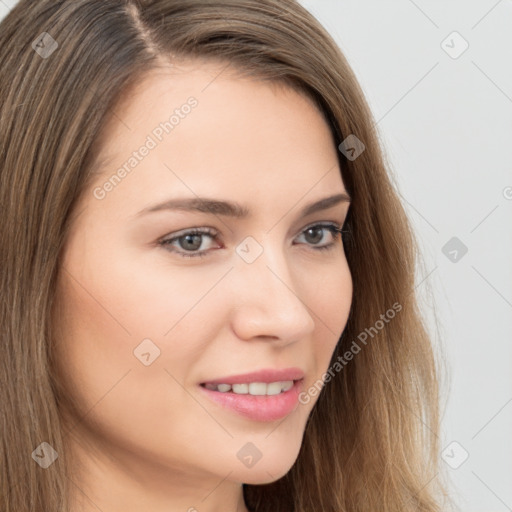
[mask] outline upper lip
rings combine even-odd
[[[266,383],[285,381],[294,381],[304,378],[304,373],[300,368],[292,367],[291,368],[279,369],[275,369],[269,368],[247,373],[228,376],[202,382],[202,384],[236,384],[257,382]]]

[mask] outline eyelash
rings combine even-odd
[[[207,250],[199,252],[192,252],[190,251],[184,252],[174,249],[167,248],[172,242],[191,235],[206,235],[215,239],[218,235],[212,228],[196,228],[185,232],[177,236],[159,241],[159,245],[163,246],[167,250],[185,258],[202,257],[206,256],[211,251]],[[300,233],[301,235],[310,229],[315,228],[320,228],[327,229],[335,236],[335,240],[326,245],[316,247],[312,245],[314,251],[331,250],[337,246],[339,241],[337,234],[342,234],[341,239],[343,242],[344,236],[349,232],[339,227],[339,225],[334,223],[320,223],[308,226]]]

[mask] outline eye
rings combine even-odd
[[[217,236],[216,232],[209,228],[195,228],[195,229],[187,231],[182,234],[160,241],[159,244],[162,245],[171,252],[175,252],[183,257],[201,257],[206,256],[206,249],[199,252],[191,252],[194,251],[198,251],[203,244],[202,237],[208,237],[214,240]],[[177,241],[181,247],[177,251],[174,244]]]
[[[204,248],[203,242],[205,237],[216,240],[218,236],[217,232],[210,228],[195,228],[159,241],[159,245],[163,246],[166,250],[176,253],[180,256],[185,258],[206,256],[210,251]],[[311,246],[314,251],[333,249],[341,243],[339,235],[346,232],[337,224],[333,223],[321,223],[306,227],[298,236],[306,238],[306,244]],[[332,240],[320,245],[329,233]]]
[[[305,238],[309,238],[310,243],[313,243],[313,250],[326,250],[334,248],[340,242],[338,235],[344,232],[337,224],[316,224],[306,228],[301,234],[300,236],[304,236]],[[330,233],[333,240],[323,245],[317,245],[324,237],[328,233]]]

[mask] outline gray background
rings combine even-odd
[[[417,288],[437,352],[446,365],[442,373],[443,409],[442,453],[444,470],[450,479],[450,489],[457,506],[465,512],[512,512],[512,104],[512,1],[370,0],[302,0],[302,4],[316,16],[337,41],[359,79],[375,117],[392,175],[418,237],[423,257],[417,276]],[[17,3],[9,0],[0,0],[0,19]]]

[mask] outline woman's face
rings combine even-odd
[[[98,160],[109,159],[91,188],[82,196],[62,257],[55,317],[59,330],[57,354],[59,369],[81,417],[70,417],[71,431],[81,455],[103,471],[115,465],[145,485],[155,485],[159,478],[185,488],[192,481],[207,493],[224,478],[232,482],[263,483],[281,478],[296,461],[307,421],[318,395],[302,405],[296,395],[316,383],[327,369],[336,344],[346,324],[352,297],[352,282],[340,235],[318,224],[342,227],[350,205],[343,200],[306,214],[302,210],[329,197],[346,193],[329,127],[311,102],[294,91],[231,75],[219,65],[189,62],[186,66],[150,73],[129,98],[115,109],[103,137]],[[239,382],[276,382],[303,379],[285,394],[265,396],[206,390],[204,382],[230,383],[229,377],[262,370],[285,370],[284,374],[242,377]],[[165,208],[165,202],[202,199],[220,202],[194,208]],[[252,393],[279,392],[287,383],[249,386]],[[238,204],[249,213],[239,217],[223,202]],[[202,230],[203,234],[185,236],[192,230]]]

